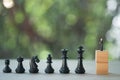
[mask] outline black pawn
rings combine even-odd
[[[47,62],[48,64],[45,70],[45,73],[54,73],[54,70],[51,65],[52,61],[52,58],[50,54],[49,54],[47,58]]]
[[[63,73],[66,74],[70,72],[70,71],[67,65],[67,60],[68,56],[67,58],[67,51],[69,50],[65,49],[60,50],[62,51],[62,66],[59,71],[61,72],[59,73]]]
[[[84,50],[82,46],[80,46],[78,50],[78,62],[77,67],[75,71],[75,73],[80,74],[84,74],[85,72],[85,70],[83,66],[83,60],[82,62],[83,56],[83,54]]]
[[[38,65],[36,64],[40,62],[40,60],[38,59],[38,56],[34,56],[31,58],[31,61],[30,61],[30,69],[29,70],[30,73],[38,73],[39,69],[38,69]],[[36,63],[36,62],[38,62]]]
[[[18,63],[18,65],[15,71],[17,72],[15,73],[24,73],[25,71],[25,70],[22,63],[24,59],[22,57],[18,57],[17,59]]]
[[[10,67],[9,66],[10,63],[9,59],[6,59],[5,62],[5,68],[3,70],[4,73],[11,73],[12,71]]]

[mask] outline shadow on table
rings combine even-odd
[[[120,77],[120,74],[113,73],[109,73],[108,76],[113,77]]]
[[[86,76],[92,76],[105,77],[119,77],[120,79],[120,74],[114,73],[110,73],[107,75],[100,75],[87,73],[83,75]]]

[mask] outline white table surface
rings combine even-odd
[[[74,72],[76,67],[77,67],[77,60],[68,60],[68,66],[70,70],[70,73],[68,74],[60,74],[59,72],[60,67],[61,69],[62,61],[60,60],[53,60],[53,61],[52,65],[55,71],[55,73],[53,74],[46,74],[44,71],[46,67],[47,63],[46,65],[46,60],[41,60],[39,64],[38,62],[39,73],[35,74],[30,74],[28,70],[29,70],[29,60],[25,60],[23,61],[23,65],[26,71],[24,72],[26,73],[21,74],[15,73],[15,68],[16,70],[17,64],[18,64],[16,60],[12,59],[14,60],[10,60],[10,68],[12,69],[12,73],[3,73],[3,71],[2,71],[5,65],[4,60],[0,60],[0,80],[120,80],[120,61],[109,61],[109,74],[107,75],[96,75],[95,70],[95,61],[89,61],[87,60],[83,61],[84,67],[86,71],[86,73],[84,74],[77,74]]]

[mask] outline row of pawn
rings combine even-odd
[[[80,46],[77,51],[78,53],[78,62],[76,70],[75,68],[75,73],[80,74],[84,74],[85,73],[85,69],[84,69],[83,65],[82,61],[83,63],[82,58],[83,60],[83,55],[82,55],[84,51],[83,47],[81,46]],[[68,59],[67,54],[68,50],[67,49],[63,49],[61,50],[62,52],[62,66],[59,71],[61,73],[62,73],[66,74],[70,72],[70,71],[67,65],[67,57]],[[38,64],[40,61],[38,57],[37,56],[33,56],[31,59],[30,63],[30,67],[29,72],[32,73],[38,73],[39,69],[38,68],[37,62]],[[24,73],[25,71],[25,70],[22,63],[24,59],[20,56],[17,58],[18,64],[18,65],[16,69],[15,70],[16,73]],[[45,70],[45,73],[54,73],[54,70],[51,64],[52,62],[52,58],[50,54],[49,54],[47,58],[47,64],[48,64]],[[10,61],[11,60],[7,59],[5,61],[5,68],[3,70],[4,73],[11,73],[12,71],[10,67],[9,68]]]

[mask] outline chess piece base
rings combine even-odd
[[[3,70],[4,73],[11,73],[13,71],[9,68],[11,67],[6,66]]]
[[[67,67],[62,67],[59,71],[61,72],[59,73],[63,73],[66,74],[70,72],[69,68]]]
[[[25,69],[16,69],[16,71],[15,69],[16,73],[24,73],[25,71]]]
[[[45,73],[54,73],[54,68],[53,70],[52,66],[48,65],[46,69],[45,68]]]
[[[76,68],[75,73],[80,74],[84,74],[85,73],[85,69],[80,67],[81,68]]]
[[[30,69],[29,72],[32,73],[38,73],[39,70],[37,69]]]

